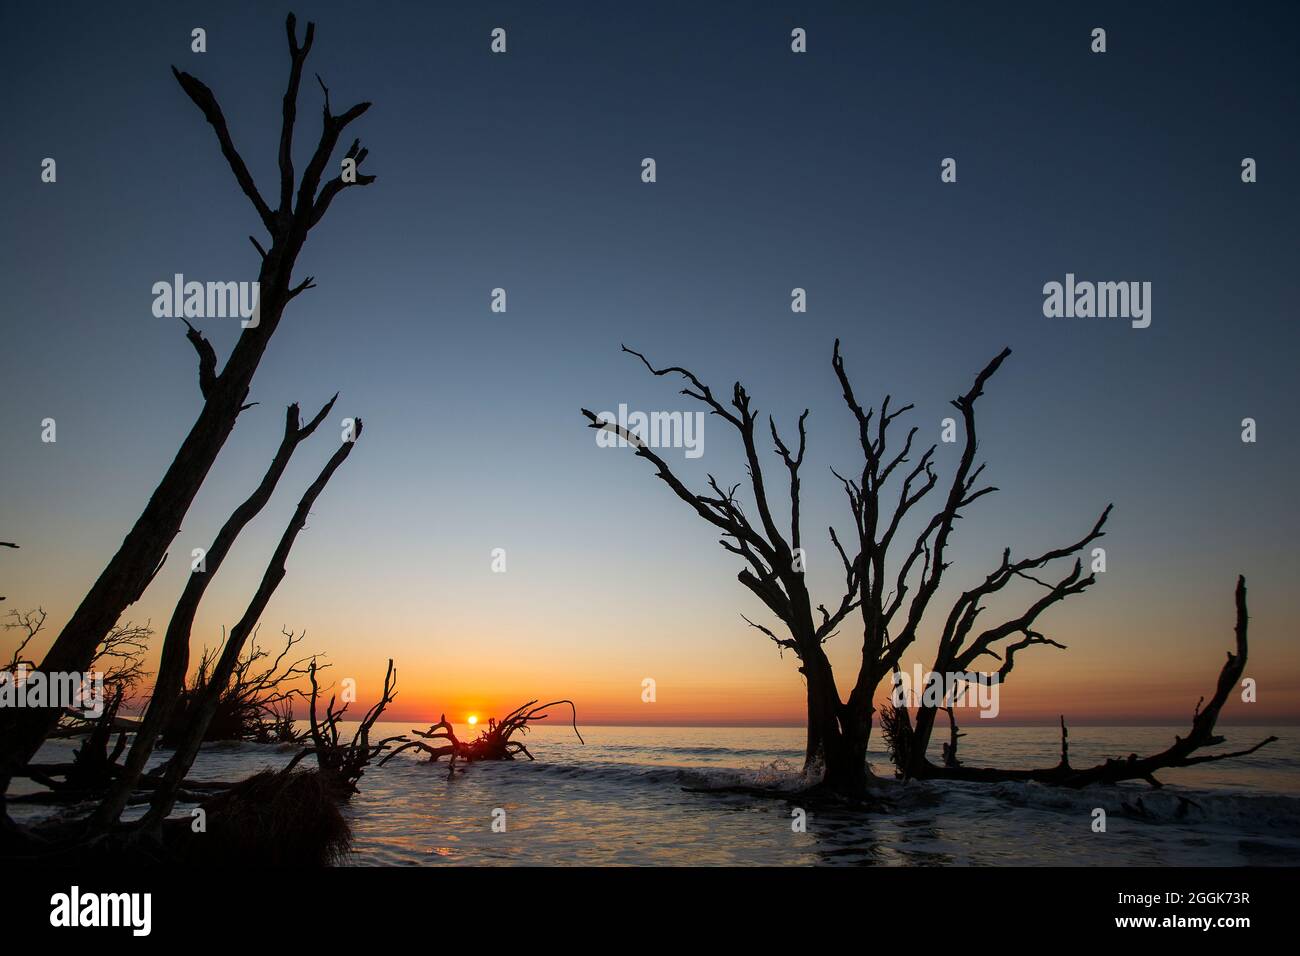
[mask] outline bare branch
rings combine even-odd
[[[201,395],[206,399],[210,396],[216,380],[216,357],[214,349],[205,337],[192,325],[186,319],[182,319],[187,328],[186,337],[198,354],[199,362],[199,380]]]
[[[1034,781],[1077,789],[1094,784],[1112,784],[1127,780],[1143,780],[1155,787],[1161,786],[1154,773],[1164,769],[1189,766],[1246,756],[1277,740],[1272,735],[1245,749],[1227,753],[1199,754],[1199,750],[1224,743],[1224,738],[1215,734],[1215,725],[1222,708],[1241,680],[1248,654],[1247,637],[1248,618],[1245,579],[1239,576],[1235,592],[1236,620],[1235,631],[1236,653],[1229,652],[1219,675],[1215,691],[1208,705],[1196,708],[1190,732],[1187,737],[1175,737],[1174,743],[1161,752],[1143,757],[1133,754],[1124,759],[1112,758],[1090,768],[1079,770],[1069,766],[1064,719],[1062,717],[1062,754],[1060,763],[1053,768],[1018,770],[983,767],[935,767],[923,761],[912,761],[916,775],[928,778],[968,780],[983,782],[1016,781]]]
[[[283,115],[279,154],[279,164],[281,174],[279,216],[286,218],[290,215],[293,189],[295,179],[292,158],[292,144],[293,132],[296,121],[296,105],[303,66],[313,44],[315,24],[308,21],[302,45],[297,42],[295,14],[291,13],[286,18],[286,30],[291,60],[290,76],[283,99]]]
[[[324,216],[333,200],[342,190],[356,186],[364,186],[372,184],[378,177],[360,173],[360,167],[368,154],[368,150],[360,146],[360,141],[355,139],[344,157],[354,161],[356,171],[353,179],[345,181],[342,174],[327,182],[317,198],[310,222],[313,226]]]
[[[207,86],[191,75],[173,68],[173,73],[181,87],[202,112],[207,120],[213,127],[218,139],[221,151],[230,166],[241,189],[252,203],[259,217],[271,235],[277,235],[276,222],[268,206],[261,196],[245,163],[232,141],[225,118],[213,93]]]

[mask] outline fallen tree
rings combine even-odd
[[[547,719],[547,708],[568,704],[572,711],[572,726],[580,742],[586,744],[576,726],[576,705],[569,699],[558,700],[538,705],[536,698],[517,708],[500,721],[490,717],[487,728],[471,741],[461,741],[444,715],[426,731],[411,730],[419,740],[408,740],[392,750],[381,762],[382,766],[399,753],[413,749],[426,754],[430,764],[445,756],[449,758],[448,777],[454,776],[456,760],[468,763],[485,760],[511,760],[521,754],[534,761],[533,755],[521,741],[511,739],[515,733],[527,734],[531,721]],[[446,741],[436,745],[429,741]]]
[[[82,720],[84,726],[78,727],[77,732],[84,737],[70,762],[54,764],[29,763],[20,771],[22,775],[48,788],[64,800],[84,799],[103,792],[120,774],[121,767],[118,760],[126,746],[127,730],[118,728],[117,716],[123,697],[123,687],[119,684],[105,703],[104,711],[98,718]],[[115,730],[117,734],[116,742],[110,747]]]
[[[1235,591],[1235,653],[1229,650],[1208,705],[1203,697],[1197,702],[1188,736],[1176,736],[1172,744],[1160,752],[1140,757],[1134,752],[1123,758],[1111,758],[1089,768],[1075,768],[1069,762],[1068,733],[1064,715],[1061,719],[1060,761],[1052,767],[1027,769],[963,766],[957,758],[957,731],[951,708],[947,708],[952,730],[951,741],[945,745],[945,759],[942,765],[931,763],[926,752],[927,737],[913,724],[906,706],[891,705],[882,716],[882,724],[900,776],[907,778],[957,780],[987,783],[1014,781],[1028,781],[1076,789],[1095,784],[1110,784],[1139,779],[1157,788],[1162,785],[1154,775],[1164,769],[1192,766],[1246,756],[1279,739],[1272,735],[1243,750],[1215,753],[1199,752],[1227,742],[1214,728],[1224,705],[1241,680],[1247,659],[1248,608],[1245,578],[1239,576]],[[1012,656],[1009,652],[999,675],[1004,679],[1011,669]]]

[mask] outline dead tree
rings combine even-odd
[[[434,763],[443,756],[447,756],[449,760],[448,776],[450,780],[454,776],[456,760],[467,746],[457,738],[451,725],[442,713],[438,722],[434,724],[426,731],[413,730],[410,732],[423,739],[418,741],[407,741],[396,747],[379,762],[381,767],[399,753],[409,749],[417,749],[428,755],[428,763]],[[445,740],[446,744],[436,745],[426,741]]]
[[[864,639],[863,665],[847,705],[852,712],[870,719],[871,701],[882,680],[897,669],[903,654],[913,644],[947,567],[946,548],[952,528],[966,506],[998,489],[978,484],[985,464],[976,465],[977,435],[975,404],[986,384],[1011,351],[1006,348],[982,370],[969,391],[951,402],[962,414],[964,437],[963,452],[941,509],[924,524],[895,578],[887,575],[886,560],[902,517],[937,484],[930,461],[936,447],[932,445],[906,479],[890,520],[882,521],[881,489],[893,468],[906,461],[917,429],[909,431],[901,453],[891,460],[886,458],[886,430],[891,421],[912,406],[890,413],[886,395],[873,435],[871,410],[864,411],[857,401],[836,343],[833,364],[847,404],[857,420],[865,465],[857,481],[842,478],[868,567],[862,580]],[[1054,582],[1044,582],[1034,575],[1057,561],[1075,556],[1101,536],[1112,507],[1108,504],[1089,532],[1070,544],[1012,561],[1010,549],[1004,550],[1000,566],[978,586],[962,593],[946,617],[933,674],[965,673],[981,654],[999,655],[998,647],[1005,647],[1004,669],[1009,672],[1016,652],[1032,644],[1052,643],[1033,628],[1041,613],[1072,595],[1080,594],[1096,582],[1095,574],[1084,575],[1077,556],[1072,570]],[[1018,581],[1027,581],[1045,590],[1024,612],[981,632],[966,645],[986,599]],[[917,727],[905,749],[911,762],[922,758],[940,706],[926,706],[918,715]],[[917,562],[915,590],[899,628],[891,636],[891,625],[903,606]],[[925,480],[913,494],[911,485],[925,472]],[[999,643],[1023,635],[1013,644]]]
[[[123,699],[124,687],[119,683],[105,700],[103,712],[97,717],[82,717],[77,732],[83,736],[81,744],[74,752],[71,762],[55,764],[28,763],[21,771],[22,775],[49,789],[54,797],[61,800],[79,800],[102,793],[122,771],[118,761],[125,747],[128,730],[118,725],[117,716]],[[118,738],[110,751],[109,746],[116,730]]]
[[[1235,593],[1235,653],[1229,651],[1209,703],[1202,697],[1195,709],[1190,731],[1186,737],[1177,736],[1169,747],[1157,753],[1140,757],[1134,752],[1123,758],[1112,758],[1090,768],[1073,768],[1069,762],[1068,735],[1065,719],[1061,716],[1061,749],[1059,761],[1055,766],[1037,769],[1005,769],[989,767],[968,767],[954,763],[938,767],[925,758],[926,738],[910,727],[903,708],[894,707],[890,721],[902,721],[902,734],[909,739],[904,750],[909,759],[899,762],[900,772],[914,778],[959,780],[983,782],[1029,781],[1078,789],[1093,784],[1112,784],[1129,780],[1142,780],[1154,787],[1162,786],[1154,774],[1160,770],[1191,766],[1249,755],[1278,739],[1272,735],[1244,750],[1204,754],[1198,751],[1224,743],[1226,739],[1215,733],[1216,721],[1225,703],[1241,681],[1248,654],[1247,632],[1248,628],[1247,594],[1244,577],[1238,577]],[[1004,678],[1011,668],[1013,648],[1022,648],[1032,643],[1055,643],[1043,640],[1030,641],[1026,638],[1009,648],[1000,673]],[[974,643],[967,651],[978,649],[979,645]]]
[[[44,628],[48,614],[41,608],[29,611],[10,610],[2,626],[6,630],[16,631],[20,632],[18,643],[11,655],[11,659],[0,670],[13,674],[22,669],[34,669],[36,665],[28,655],[27,648],[37,637]]]
[[[978,440],[975,407],[988,382],[1010,354],[1009,348],[999,353],[976,376],[970,388],[951,402],[961,415],[963,442],[960,457],[938,507],[918,519],[913,510],[941,483],[932,463],[938,445],[932,444],[913,463],[911,457],[919,428],[912,426],[899,446],[891,447],[890,426],[913,406],[890,409],[891,396],[886,395],[878,409],[863,407],[856,396],[836,340],[831,363],[846,403],[856,422],[862,465],[852,478],[836,474],[845,491],[858,545],[856,587],[863,632],[862,654],[858,670],[846,700],[839,704],[839,721],[855,783],[864,765],[876,694],[883,681],[898,669],[904,653],[913,645],[949,566],[948,549],[953,529],[967,507],[998,488],[979,482],[986,465],[976,462]],[[1089,533],[1071,544],[1011,564],[1008,551],[998,579],[1000,587],[1063,556],[1075,555],[1100,535],[1111,509],[1107,505]],[[1027,628],[1050,606],[1089,587],[1096,579],[1077,570],[1057,585],[1047,586],[1050,594],[1034,603],[1015,623]],[[903,547],[898,546],[903,527],[920,527]],[[832,530],[832,539],[846,568],[851,563]],[[1010,630],[989,633],[986,643],[1015,632],[1013,623]],[[901,748],[914,759],[915,740]],[[896,736],[890,748],[897,753],[901,743]],[[902,483],[888,485],[897,471]]]
[[[807,769],[824,760],[823,787],[859,798],[867,785],[866,758],[876,692],[913,644],[950,563],[947,550],[953,528],[967,506],[998,489],[979,483],[985,465],[977,463],[976,401],[1010,352],[1006,348],[982,369],[969,390],[952,401],[965,427],[961,456],[939,507],[918,522],[912,511],[940,482],[933,466],[934,444],[911,462],[917,427],[911,428],[897,451],[889,447],[889,426],[913,406],[892,409],[887,395],[877,411],[861,407],[835,342],[832,366],[857,427],[863,466],[850,479],[835,473],[846,491],[856,538],[846,549],[833,527],[828,531],[845,572],[845,594],[833,614],[820,604],[821,623],[814,622],[800,555],[799,469],[805,455],[807,410],[800,416],[798,450],[793,454],[768,418],[774,448],[789,473],[789,538],[783,536],[770,505],[756,448],[754,411],[743,385],[735,383],[730,407],[724,406],[694,374],[680,367],[655,369],[643,356],[626,348],[656,376],[678,374],[691,385],[681,393],[701,402],[740,432],[759,522],[749,520],[737,498],[738,485],[725,490],[710,474],[711,495],[692,493],[645,443],[622,427],[582,410],[591,427],[617,433],[657,468],[657,476],[702,517],[722,531],[722,546],[749,563],[737,576],[783,624],[786,635],[744,618],[778,645],[795,653],[808,687]],[[1062,646],[1036,629],[1039,617],[1056,604],[1093,586],[1095,574],[1084,575],[1079,553],[1101,536],[1112,507],[1107,506],[1089,531],[1072,543],[1015,560],[1007,548],[998,567],[979,585],[961,593],[945,617],[932,674],[968,674],[985,654],[1001,661],[998,680],[1006,680],[1018,652],[1035,645]],[[1193,751],[1217,742],[1213,721],[1246,660],[1244,583],[1238,590],[1238,654],[1230,656],[1211,706],[1197,712],[1192,734],[1158,756],[1114,761],[1088,771],[1069,769],[1064,744],[1061,766],[1043,771],[1008,771],[963,767],[957,757],[958,730],[953,715],[943,768],[929,763],[926,753],[937,713],[952,702],[922,703],[913,722],[906,708],[891,708],[881,717],[892,757],[905,775],[970,780],[1030,779],[1073,786],[1150,776],[1153,770],[1248,754],[1269,740],[1236,754],[1192,756]],[[864,630],[859,670],[846,700],[842,698],[822,645],[852,610],[859,610]],[[1021,580],[1042,590],[1023,611],[983,630],[975,627],[988,599]],[[904,551],[896,545],[905,522],[920,528]],[[1044,580],[1042,569],[1073,558],[1071,570]],[[895,473],[902,478],[886,488]]]
[[[256,627],[246,649],[240,656],[225,687],[220,693],[217,705],[203,738],[205,742],[235,740],[273,742],[284,723],[286,708],[291,721],[293,700],[306,697],[298,682],[307,677],[312,657],[293,658],[289,655],[305,636],[282,628],[285,644],[274,657],[258,643]],[[167,746],[177,747],[186,737],[199,705],[208,691],[218,659],[219,649],[205,649],[188,687],[184,690],[168,724],[162,731],[161,740]]]
[[[963,452],[940,507],[924,521],[906,553],[897,547],[897,536],[915,506],[940,483],[933,466],[934,444],[912,464],[910,457],[918,429],[911,428],[898,452],[888,448],[889,426],[913,406],[892,409],[887,395],[878,414],[857,402],[836,341],[831,364],[856,423],[863,462],[853,479],[837,475],[847,494],[856,537],[843,544],[833,526],[827,530],[844,569],[845,590],[834,611],[813,603],[805,581],[800,522],[800,468],[805,457],[807,409],[799,418],[797,452],[790,451],[769,415],[768,425],[775,450],[789,476],[789,534],[783,534],[769,498],[757,446],[756,415],[744,386],[735,382],[728,408],[693,373],[681,367],[655,368],[641,354],[625,348],[657,376],[678,374],[690,384],[681,393],[706,405],[716,415],[734,427],[741,437],[758,522],[750,521],[737,495],[739,484],[726,489],[710,474],[710,494],[694,494],[671,471],[665,461],[636,436],[584,409],[590,427],[616,433],[657,468],[657,476],[700,516],[722,531],[721,546],[748,562],[737,577],[783,625],[784,635],[745,617],[744,621],[796,656],[806,682],[808,725],[805,753],[805,770],[824,764],[823,786],[833,792],[861,798],[867,785],[866,755],[877,689],[912,644],[949,563],[946,546],[963,508],[997,489],[978,484],[984,466],[974,464],[977,445],[974,407],[986,384],[1011,352],[1006,348],[979,372],[971,388],[951,403],[961,412],[965,430]],[[854,609],[860,611],[863,627],[861,660],[847,699],[842,697],[823,644]],[[1047,600],[1037,602],[1026,619],[1027,625],[1050,604],[1093,583],[1075,576]],[[1099,534],[1109,508],[1088,536],[1058,553],[1074,553]],[[1042,558],[1019,563],[1019,572],[1041,566]],[[896,473],[902,476],[896,492],[886,485]]]
[[[958,756],[959,740],[967,734],[960,731],[955,715],[953,705],[945,708],[949,723],[949,741],[942,745],[943,765],[947,767],[956,767],[961,765]],[[1066,745],[1063,737],[1062,747]],[[1062,729],[1064,735],[1064,723]]]
[[[800,482],[799,471],[805,455],[807,409],[798,420],[798,451],[792,454],[780,437],[771,416],[768,424],[775,447],[788,473],[789,533],[781,531],[769,498],[757,443],[758,413],[742,383],[735,382],[729,407],[690,371],[680,367],[655,368],[643,355],[624,346],[622,350],[637,357],[656,376],[678,374],[690,384],[681,393],[706,405],[713,415],[730,424],[740,436],[747,466],[751,496],[757,510],[758,522],[751,521],[737,495],[740,485],[725,487],[710,473],[707,481],[713,494],[696,494],[677,478],[662,457],[630,431],[582,408],[591,428],[613,433],[635,447],[635,454],[653,463],[658,477],[697,514],[721,532],[720,545],[747,563],[737,577],[784,626],[786,636],[744,617],[745,622],[763,633],[781,649],[793,651],[806,680],[808,720],[805,760],[809,767],[824,756],[832,784],[853,790],[847,759],[841,759],[843,749],[832,670],[822,644],[858,605],[861,557],[845,561],[845,592],[833,612],[813,602],[805,581],[799,506]]]
[[[301,177],[295,175],[292,152],[298,93],[305,62],[314,40],[314,24],[308,23],[302,43],[298,42],[295,17],[290,13],[285,25],[291,61],[283,105],[278,157],[280,177],[278,203],[274,208],[264,199],[234,143],[217,98],[207,86],[189,74],[172,68],[177,82],[213,128],[221,152],[270,239],[267,245],[249,237],[260,258],[258,320],[246,327],[220,373],[213,348],[202,335],[191,329],[188,337],[198,354],[202,409],[173,460],[120,547],[71,616],[40,665],[47,672],[77,672],[86,670],[97,646],[129,605],[137,601],[156,573],[191,504],[247,402],[252,379],[290,301],[314,285],[311,276],[293,284],[292,273],[310,230],[318,224],[335,198],[348,187],[370,185],[376,177],[360,173],[346,182],[342,175],[324,178],[343,131],[371,106],[365,101],[335,115],[325,90],[321,134]],[[14,772],[31,758],[56,723],[57,710],[13,709],[0,712],[0,794],[4,793]],[[355,139],[345,155],[359,167],[367,152]]]
[[[264,708],[264,717],[259,728],[257,739],[261,742],[282,744],[298,742],[304,734],[295,729],[296,720],[292,700],[285,699]]]
[[[1064,646],[1035,629],[1036,620],[1048,608],[1072,595],[1081,593],[1095,583],[1095,574],[1083,575],[1082,561],[1074,556],[1105,533],[1102,529],[1111,509],[1109,505],[1090,532],[1073,544],[1013,562],[1009,548],[1004,550],[999,567],[978,586],[962,593],[954,603],[945,620],[931,673],[935,675],[968,674],[975,672],[975,662],[986,654],[1002,662],[995,678],[1000,686],[1012,672],[1017,652],[1034,645]],[[983,602],[1021,579],[1043,590],[1023,613],[976,632],[976,621],[985,609]],[[920,769],[938,712],[944,707],[923,703],[918,709],[914,727],[906,721],[913,739],[908,749],[911,763],[904,772],[911,773]],[[1035,574],[1052,563],[1075,557],[1071,569],[1055,581],[1044,581]]]
[[[339,724],[349,706],[346,702],[340,710],[335,710],[336,697],[332,695],[326,706],[324,720],[317,719],[320,690],[317,680],[317,667],[314,658],[308,668],[311,691],[309,707],[310,726],[308,731],[312,744],[295,756],[284,772],[288,773],[305,757],[315,756],[319,770],[337,791],[341,799],[345,800],[358,791],[356,786],[370,762],[387,751],[395,742],[407,742],[406,736],[393,736],[371,743],[370,732],[386,708],[396,697],[396,673],[392,659],[389,659],[381,697],[363,716],[349,743],[341,743]]]
[[[156,833],[174,805],[178,789],[193,763],[226,688],[239,665],[246,643],[255,630],[262,614],[286,573],[286,562],[299,533],[304,528],[311,508],[334,474],[350,454],[362,433],[363,423],[358,417],[349,441],[344,439],[303,495],[276,547],[257,589],[243,615],[231,630],[203,691],[195,703],[193,718],[168,765],[141,826],[145,832]]]
[[[104,711],[93,723],[93,728],[74,753],[73,766],[67,777],[66,783],[69,788],[93,793],[107,787],[120,772],[118,761],[126,745],[127,730],[118,730],[116,742],[110,751],[109,747],[115,728],[116,718],[123,699],[124,685],[117,684],[105,704]]]
[[[500,721],[490,717],[487,728],[472,741],[461,741],[443,713],[438,722],[425,731],[414,730],[410,731],[421,739],[413,741],[401,738],[404,742],[389,753],[381,762],[381,766],[397,754],[409,749],[419,750],[428,756],[428,762],[433,763],[445,755],[449,758],[448,779],[454,775],[456,761],[473,762],[484,760],[511,760],[521,753],[531,761],[536,759],[522,742],[510,739],[516,733],[526,734],[532,721],[542,720],[548,717],[547,709],[567,703],[572,709],[572,726],[580,742],[586,744],[576,726],[576,705],[570,700],[564,699],[538,705],[537,700],[529,701],[510,713]],[[444,740],[444,744],[432,744],[427,741]]]
[[[130,698],[132,689],[149,674],[144,667],[144,659],[153,631],[148,623],[141,625],[127,622],[114,626],[97,648],[88,669],[90,673],[97,673],[104,689],[105,703],[118,698],[118,705]],[[29,656],[28,648],[44,629],[48,614],[41,607],[31,611],[11,610],[2,628],[20,632],[19,640],[7,663],[0,667],[0,673],[9,673],[12,680],[21,681],[23,672],[33,670],[35,665]],[[92,714],[65,707],[60,712],[57,736],[68,737],[90,733],[102,724],[101,714]],[[121,722],[115,717],[108,722],[120,727]]]
[[[124,701],[130,699],[135,688],[151,674],[144,667],[144,657],[154,633],[148,621],[142,626],[129,621],[114,626],[97,648],[89,670],[102,673],[102,681],[107,690],[121,689]]]
[[[98,823],[103,826],[116,822],[125,806],[128,796],[137,783],[158,738],[173,722],[176,706],[184,692],[184,679],[188,667],[191,632],[200,602],[241,532],[265,507],[299,445],[312,435],[329,413],[337,399],[337,393],[305,426],[301,425],[298,404],[291,405],[287,408],[283,436],[269,467],[258,486],[229,516],[205,553],[203,568],[191,573],[170,619],[164,640],[158,672],[147,711],[127,757],[125,769],[114,792],[99,812]],[[199,667],[199,677],[206,675],[207,668]],[[198,336],[191,327],[189,335]]]

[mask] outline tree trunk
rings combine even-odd
[[[302,497],[269,562],[258,588],[244,614],[231,630],[225,646],[206,683],[196,697],[184,740],[179,744],[163,775],[163,781],[155,792],[151,807],[142,824],[146,830],[159,828],[172,809],[177,793],[199,750],[213,715],[237,665],[245,643],[256,627],[264,610],[286,574],[286,562],[297,536],[305,526],[311,508],[338,468],[351,452],[362,431],[362,421],[357,417],[352,439],[343,441]]]
[[[808,750],[805,756],[805,769],[811,768],[820,758],[825,768],[822,786],[838,794],[855,798],[864,797],[867,785],[866,756],[871,724],[869,707],[864,713],[861,707],[845,705],[840,702],[830,663],[817,641],[816,647],[807,647],[804,670],[808,686]]]
[[[823,783],[826,788],[838,794],[853,798],[863,798],[866,794],[868,778],[866,768],[867,739],[859,734],[844,733],[840,736],[835,752],[828,751],[827,760],[827,770]]]
[[[305,427],[301,426],[298,405],[294,404],[287,409],[284,434],[269,468],[258,487],[229,517],[213,540],[206,556],[207,563],[204,571],[191,573],[169,623],[164,642],[158,672],[149,705],[131,747],[121,776],[95,815],[96,826],[107,827],[117,822],[152,753],[157,738],[167,727],[182,692],[189,661],[189,647],[192,627],[200,602],[240,533],[260,512],[270,498],[298,445],[313,433],[333,407],[336,394]]]
[[[343,129],[368,110],[370,103],[359,103],[338,116],[330,111],[327,89],[321,135],[311,161],[296,181],[291,157],[298,91],[303,65],[313,43],[314,24],[308,24],[303,43],[297,41],[295,16],[286,18],[286,31],[291,58],[290,80],[284,97],[280,149],[280,203],[274,211],[261,195],[231,138],[227,122],[212,91],[194,77],[173,68],[174,77],[215,131],[224,158],[273,241],[268,251],[251,235],[250,240],[261,256],[257,322],[245,327],[220,374],[216,374],[216,356],[210,345],[192,329],[190,339],[199,353],[199,385],[205,404],[170,466],[120,547],[63,628],[38,669],[47,672],[79,673],[90,667],[96,648],[126,607],[138,600],[157,572],[184,517],[245,406],[251,382],[288,302],[314,284],[310,277],[291,289],[289,281],[308,232],[319,222],[338,193],[351,186],[371,184],[376,177],[358,174],[350,183],[338,176],[320,184]],[[59,718],[57,709],[17,708],[0,711],[0,797],[14,774],[33,757]],[[360,165],[368,153],[355,140],[346,155]]]
[[[915,724],[912,735],[908,766],[904,768],[905,776],[912,778],[922,778],[926,775],[927,755],[928,747],[938,713],[937,709],[926,705],[918,705],[915,714]]]
[[[199,416],[131,531],[60,633],[39,666],[43,672],[80,672],[88,669],[97,646],[128,606],[138,600],[154,575],[183,518],[235,424],[270,335],[278,324],[285,301],[281,276],[264,264],[259,277],[264,297],[259,328],[244,331],[226,367],[213,386]],[[6,791],[13,774],[33,757],[59,718],[59,710],[52,708],[14,708],[0,714],[0,793]]]

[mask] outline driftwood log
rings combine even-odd
[[[571,700],[565,699],[540,704],[534,699],[517,708],[501,720],[489,719],[488,727],[472,740],[463,742],[457,737],[451,724],[444,715],[426,731],[411,730],[420,740],[408,740],[395,748],[380,762],[381,766],[401,752],[414,749],[426,754],[431,764],[444,756],[449,758],[448,779],[454,775],[456,760],[468,763],[484,760],[511,760],[521,753],[530,760],[536,759],[521,741],[511,739],[515,733],[527,734],[530,722],[545,719],[547,708],[568,704],[571,708],[573,729],[580,742],[586,744],[576,726],[576,706]],[[429,741],[446,741],[435,745]]]

